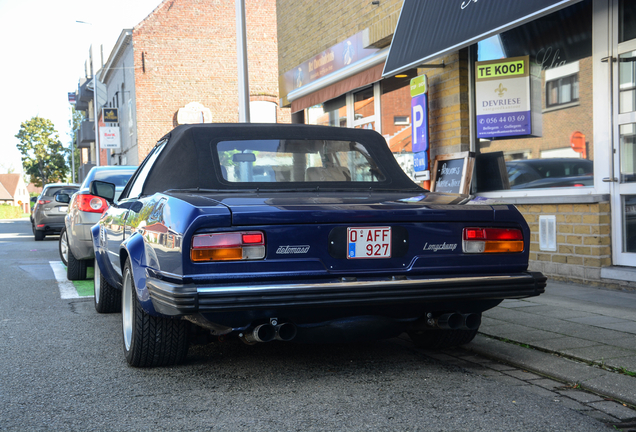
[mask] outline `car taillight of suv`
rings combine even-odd
[[[109,206],[106,200],[96,196],[88,194],[79,194],[77,198],[77,205],[79,210],[82,211],[96,213],[103,213]]]

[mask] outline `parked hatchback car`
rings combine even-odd
[[[31,216],[32,230],[36,241],[41,241],[47,235],[60,233],[64,225],[64,219],[67,209],[67,204],[56,201],[55,197],[59,194],[71,195],[79,190],[79,185],[75,184],[55,183],[45,185],[42,192],[38,198],[32,212]]]
[[[108,203],[102,198],[89,194],[89,185],[94,180],[106,181],[115,185],[115,198],[116,200],[132,174],[136,171],[137,166],[99,166],[91,169],[80,187],[78,192],[72,196],[62,193],[56,194],[56,201],[68,205],[68,211],[64,219],[65,225],[60,234],[59,245],[60,257],[67,267],[67,279],[72,280],[86,279],[87,266],[93,266],[94,254],[90,228],[98,222],[101,215],[108,207]]]
[[[575,158],[544,158],[540,159],[536,159],[514,160],[506,162],[506,167],[508,174],[511,189],[541,188],[558,187],[576,187],[593,186],[593,161],[585,159]]]
[[[498,305],[503,299],[536,296],[544,291],[546,279],[541,273],[528,271],[530,231],[523,217],[513,205],[477,205],[469,196],[430,192],[414,184],[398,165],[381,134],[370,130],[301,125],[210,124],[179,126],[157,143],[133,176],[117,201],[114,185],[93,180],[90,192],[113,203],[92,230],[95,253],[95,281],[105,303],[99,312],[121,310],[124,356],[131,366],[171,365],[185,360],[191,335],[200,332],[214,339],[238,338],[249,344],[272,341],[335,342],[389,338],[406,331],[417,345],[431,348],[469,343],[476,335],[482,312]]]

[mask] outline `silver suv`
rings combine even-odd
[[[55,197],[59,194],[71,195],[79,190],[79,185],[75,184],[59,183],[53,183],[45,185],[43,190],[36,202],[31,216],[32,230],[36,241],[40,241],[44,239],[46,235],[60,233],[64,225],[64,220],[67,210],[67,204],[56,201]]]
[[[72,280],[79,280],[86,279],[86,268],[93,265],[94,255],[91,233],[91,227],[100,220],[102,214],[108,207],[108,203],[103,199],[90,194],[89,189],[90,183],[94,180],[105,181],[116,185],[116,198],[120,194],[127,182],[137,168],[136,166],[99,166],[91,169],[76,194],[72,196],[60,194],[57,198],[60,204],[68,205],[68,213],[64,214],[64,227],[60,235],[59,244],[60,257],[67,266],[67,279]]]

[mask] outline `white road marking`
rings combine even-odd
[[[67,299],[80,298],[80,297],[73,283],[66,278],[66,270],[62,262],[56,261],[48,261],[53,271],[56,278],[62,299]]]

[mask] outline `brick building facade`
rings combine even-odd
[[[212,116],[204,122],[238,122],[238,86],[235,6],[233,2],[198,0],[166,0],[130,31],[130,43],[117,45],[99,75],[108,87],[107,107],[119,107],[121,133],[131,139],[120,150],[112,151],[111,164],[138,164],[161,137],[178,125],[178,111],[193,103],[202,105]],[[275,118],[270,121],[289,122],[289,110],[278,107],[278,84],[276,24],[276,0],[246,0],[246,15],[250,100],[275,104]]]

